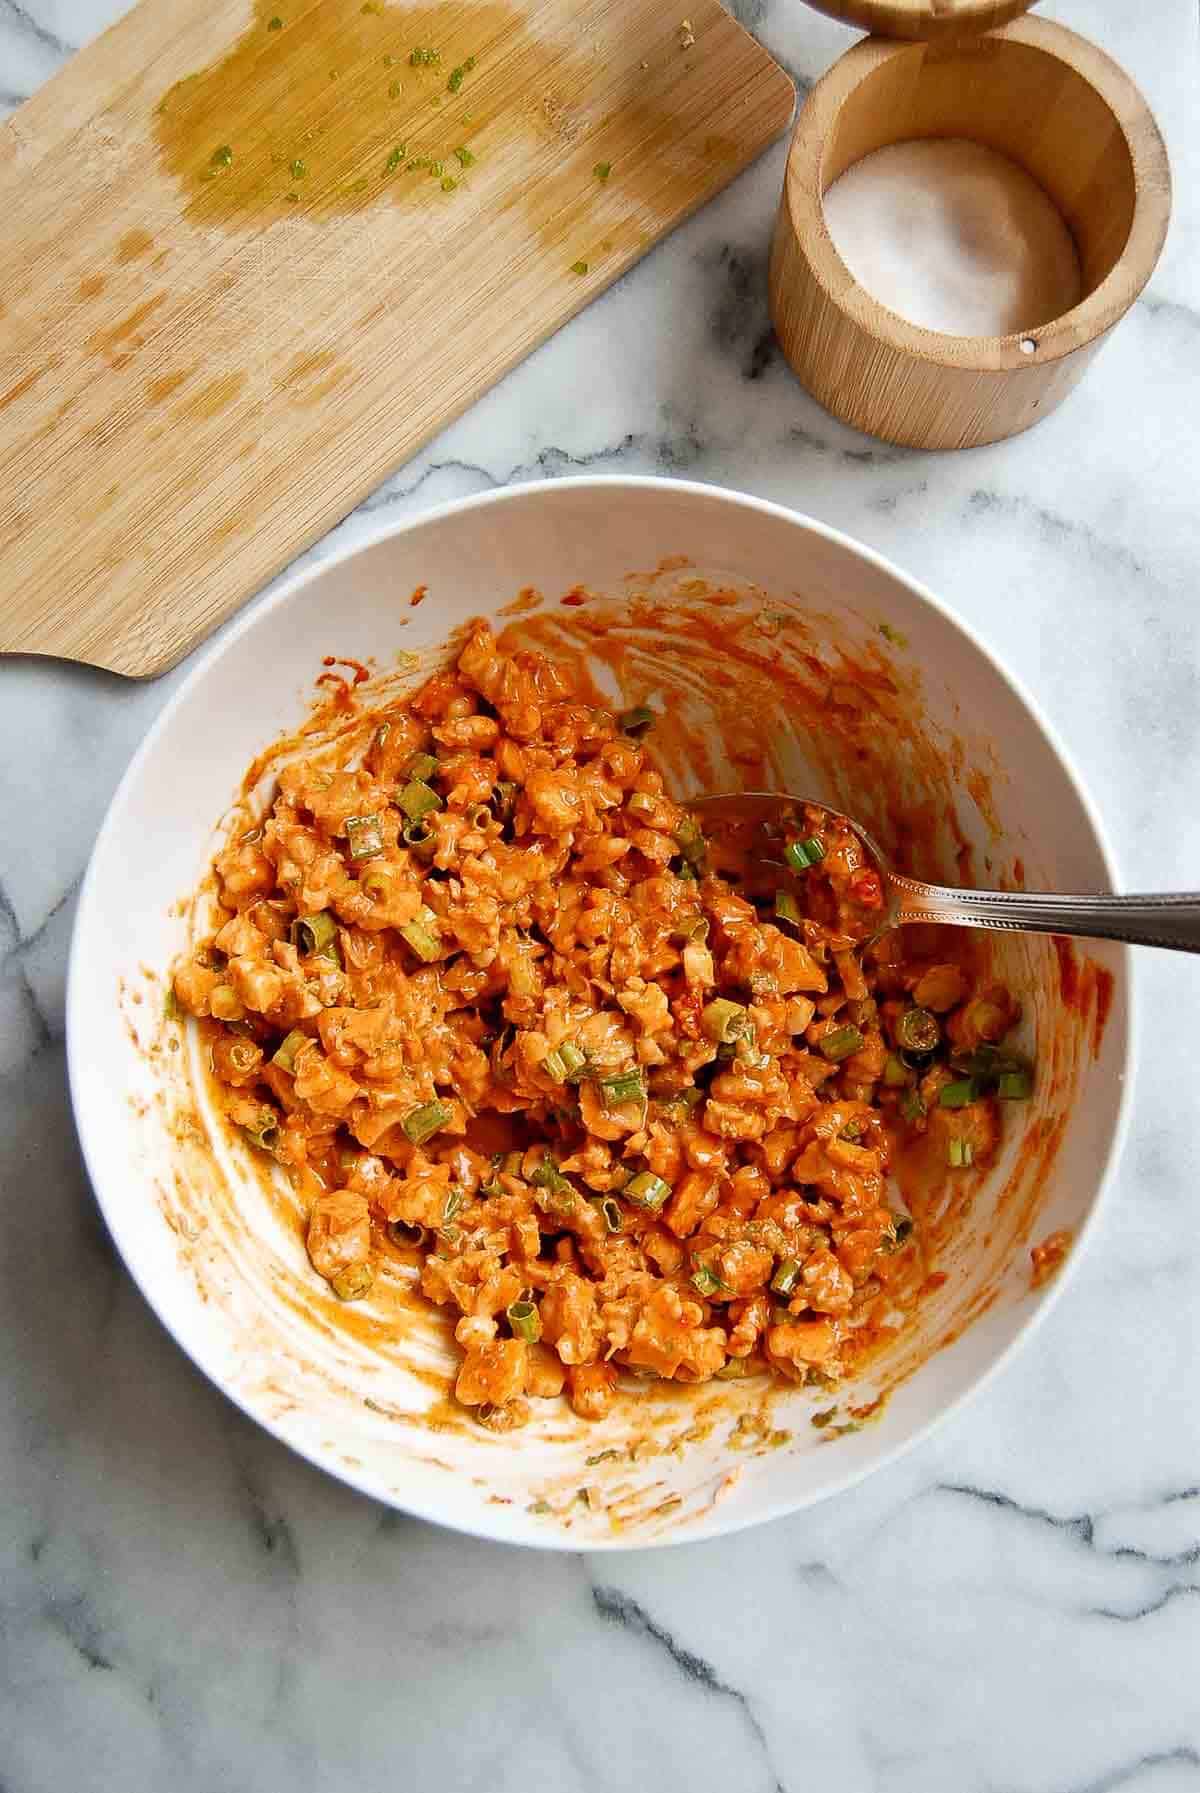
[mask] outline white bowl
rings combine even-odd
[[[986,1379],[1050,1303],[1062,1279],[1031,1288],[1029,1246],[1059,1228],[1078,1236],[1093,1217],[1123,1129],[1130,1041],[1128,953],[1101,945],[1074,964],[1073,1005],[1063,1002],[1062,970],[1050,941],[999,937],[999,965],[1026,1002],[1026,1035],[1040,1066],[1033,1102],[1009,1106],[1006,1146],[942,1262],[947,1278],[853,1402],[896,1384],[872,1423],[839,1437],[809,1424],[818,1401],[801,1389],[771,1398],[772,1441],[732,1429],[742,1407],[763,1397],[734,1382],[694,1389],[643,1384],[634,1415],[591,1429],[548,1402],[525,1431],[499,1439],[455,1418],[427,1378],[450,1363],[435,1327],[415,1309],[342,1309],[342,1320],[317,1301],[295,1214],[267,1193],[223,1135],[209,1148],[180,1074],[191,1054],[163,1037],[166,970],[187,939],[184,899],[203,875],[219,822],[254,755],[303,716],[326,653],[394,666],[397,649],[438,651],[451,628],[478,612],[493,615],[525,585],[548,594],[544,616],[574,625],[597,614],[556,604],[577,583],[626,617],[630,593],[650,594],[669,625],[687,580],[733,585],[751,650],[722,695],[738,726],[769,729],[774,775],[889,829],[888,803],[903,809],[921,792],[952,812],[982,880],[1025,874],[1029,887],[1111,889],[1113,871],[1095,816],[1061,748],[1031,702],[958,619],[883,560],[830,529],[773,505],[696,484],[593,477],[525,487],[441,507],[285,581],[203,657],[165,710],[128,770],[100,833],[80,900],[69,973],[69,1073],[82,1147],[108,1228],[145,1296],[191,1358],[247,1412],[309,1459],[361,1490],[412,1513],[488,1537],[550,1547],[634,1547],[710,1536],[793,1510],[845,1486],[909,1445]],[[881,758],[843,761],[824,720],[816,743],[791,733],[776,669],[800,650],[885,670],[916,733],[885,740]],[[661,664],[698,716],[706,702],[685,642],[676,641]],[[653,677],[657,649],[645,605],[633,665],[640,682]],[[954,877],[953,830],[927,845],[929,875]],[[710,738],[710,766],[675,765],[675,777],[732,782]],[[634,1463],[623,1457],[636,1424],[645,1443]],[[407,603],[418,584],[430,589],[419,610]],[[586,1463],[610,1446],[624,1458]],[[1106,1027],[1094,1007],[1111,996]]]

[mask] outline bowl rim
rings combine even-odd
[[[162,1291],[140,1275],[111,1188],[117,1183],[116,1168],[83,1122],[82,990],[87,976],[80,945],[93,901],[100,857],[129,793],[185,699],[215,671],[226,652],[240,637],[314,581],[381,543],[456,515],[509,504],[556,501],[556,495],[582,491],[657,491],[725,504],[810,531],[895,579],[966,639],[1031,716],[1059,762],[1094,837],[1111,888],[1118,884],[1115,855],[1095,806],[1064,743],[1020,678],[1006,668],[967,620],[885,556],[833,526],[777,502],[709,483],[648,475],[590,474],[527,482],[450,500],[378,525],[350,543],[284,574],[269,590],[249,602],[200,654],[161,710],[129,762],[106,809],[82,880],[68,957],[65,1012],[68,1087],[76,1133],[92,1193],[126,1271],[171,1340],[217,1390],[251,1420],[309,1464],[381,1505],[460,1534],[520,1548],[576,1553],[627,1552],[679,1547],[730,1535],[799,1512],[837,1496],[908,1454],[988,1387],[1038,1329],[1072,1279],[1108,1198],[1129,1134],[1140,1028],[1131,948],[1119,947],[1118,962],[1126,1008],[1125,1055],[1117,1074],[1120,1088],[1111,1140],[1092,1200],[1065,1261],[990,1365],[902,1439],[813,1492],[776,1499],[741,1517],[734,1508],[710,1510],[698,1525],[643,1539],[576,1539],[561,1533],[515,1540],[485,1523],[450,1518],[420,1498],[408,1504],[381,1492],[371,1479],[305,1448],[233,1390],[177,1335]]]

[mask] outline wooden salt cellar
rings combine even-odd
[[[896,36],[868,38],[850,49],[813,88],[794,129],[772,249],[769,280],[772,317],[783,351],[803,383],[826,409],[858,429],[896,443],[930,449],[972,447],[1018,434],[1050,413],[1079,380],[1092,357],[1146,285],[1163,246],[1170,216],[1170,174],[1162,137],[1137,87],[1111,59],[1085,38],[1047,21],[1023,17],[979,36],[988,26],[1021,10],[1028,0],[817,0],[818,9]],[[1019,163],[1056,203],[1076,242],[1082,273],[1082,298],[1070,312],[1021,336],[959,337],[932,332],[899,318],[857,283],[835,249],[824,218],[822,195],[848,168],[880,147],[914,138],[969,138]]]

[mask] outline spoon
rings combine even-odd
[[[1116,895],[1108,894],[1071,894],[963,889],[920,882],[892,869],[876,841],[857,820],[819,804],[830,820],[847,825],[859,838],[881,880],[884,896],[882,915],[872,939],[894,925],[919,922],[1107,940],[1200,953],[1200,892]],[[729,825],[755,825],[763,836],[759,856],[765,864],[780,865],[767,833],[781,833],[795,818],[807,800],[781,794],[741,793],[699,798],[687,804],[699,816]]]

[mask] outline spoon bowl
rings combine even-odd
[[[854,936],[858,944],[869,945],[891,927],[911,923],[932,923],[1002,931],[1018,931],[1087,939],[1102,939],[1185,952],[1200,952],[1200,892],[1128,894],[1083,893],[1071,894],[966,889],[923,882],[894,870],[870,832],[853,816],[787,793],[749,792],[721,794],[692,800],[690,810],[726,831],[753,831],[755,839],[741,842],[749,866],[787,875],[792,870],[785,855],[787,839],[798,840],[804,826],[799,817],[804,808],[821,810],[829,823],[847,826],[861,843],[880,882],[882,902]]]

